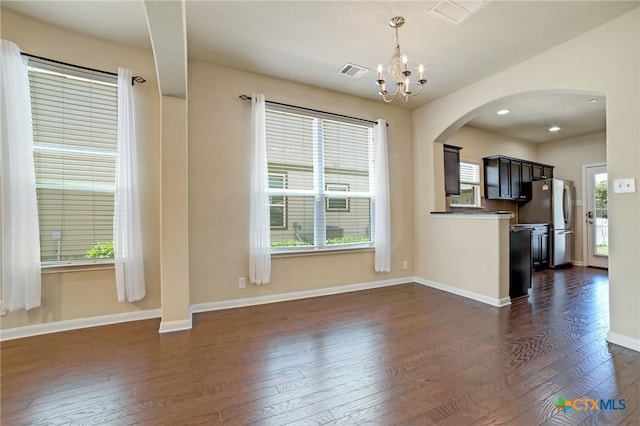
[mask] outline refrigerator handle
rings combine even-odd
[[[571,229],[572,227],[572,208],[573,204],[571,191],[569,185],[564,185],[563,195],[564,201],[563,199],[563,204],[564,216],[566,228]]]

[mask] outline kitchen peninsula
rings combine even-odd
[[[433,264],[442,265],[450,265],[455,262],[455,268],[434,268],[433,275],[434,279],[421,283],[498,307],[510,304],[509,289],[509,246],[510,220],[514,212],[478,210],[476,211],[434,211],[430,214],[438,223],[432,231],[434,240],[440,241],[441,246],[435,255],[443,257]],[[454,253],[455,259],[449,258]]]

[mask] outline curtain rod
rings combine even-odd
[[[350,119],[364,122],[374,124],[374,125],[378,123],[375,121],[345,115],[319,110],[303,107],[288,104],[267,100],[264,101],[270,104],[293,108],[297,109],[316,113],[325,114],[332,116]],[[239,95],[239,99],[247,101],[252,99],[250,96],[243,94]],[[389,125],[387,122],[387,128]]]
[[[21,55],[36,59],[42,60],[57,64],[71,67],[88,71],[100,73],[117,77],[118,75],[117,73],[96,69],[64,62],[44,57],[31,54],[25,52],[21,52]],[[134,83],[139,83],[141,84],[146,82],[146,79],[140,76],[133,76],[131,84],[134,85]]]

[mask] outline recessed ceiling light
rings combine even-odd
[[[553,126],[548,129],[549,132],[557,132],[561,130],[562,129],[558,126]]]
[[[595,103],[599,100],[598,99],[594,99],[596,98],[588,100],[589,103]]]
[[[510,110],[506,109],[504,109],[497,111],[497,114],[500,115],[505,115],[510,113]]]

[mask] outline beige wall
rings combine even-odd
[[[436,276],[447,283],[455,281],[460,273],[453,262],[440,263],[434,261],[443,242],[437,238],[437,223],[425,213],[433,209],[440,196],[428,182],[432,181],[434,168],[433,141],[461,117],[481,106],[497,99],[528,91],[561,89],[606,94],[607,98],[607,159],[610,178],[635,177],[637,182],[640,174],[640,123],[639,70],[640,60],[640,11],[634,10],[597,28],[519,64],[413,111],[415,194],[416,276],[426,279]],[[640,348],[640,243],[640,196],[637,192],[632,194],[612,194],[609,201],[611,223],[610,232],[610,338]],[[449,258],[456,259],[453,252]]]
[[[495,155],[504,155],[531,161],[537,161],[537,147],[535,143],[485,130],[470,125],[466,125],[459,129],[448,138],[445,143],[462,147],[460,154],[462,160],[471,160],[480,163],[484,157]]]
[[[573,181],[575,186],[575,198],[580,201],[574,208],[575,240],[574,260],[580,264],[584,263],[583,246],[583,236],[585,232],[585,221],[583,205],[585,201],[583,197],[582,166],[590,164],[606,162],[606,132],[597,132],[538,145],[538,161],[555,166],[554,177]]]
[[[294,83],[190,60],[189,65],[189,129],[189,235],[191,303],[197,304],[368,282],[412,275],[413,259],[413,184],[411,134],[411,115],[409,111],[379,102],[374,102]],[[389,122],[388,133],[392,228],[392,273],[374,273],[372,251],[332,254],[323,254],[273,258],[271,283],[261,286],[248,284],[246,289],[238,289],[238,277],[248,277],[248,242],[250,103],[237,99],[240,94],[264,93],[267,99],[285,103],[373,120],[384,118]],[[402,260],[408,260],[409,269],[402,270]]]
[[[140,157],[144,159],[141,176],[144,194],[143,209],[145,264],[147,295],[142,301],[134,303],[119,303],[117,299],[113,269],[93,271],[63,269],[67,272],[47,272],[42,275],[42,307],[27,312],[23,311],[12,313],[2,317],[0,327],[4,329],[64,320],[69,320],[160,308],[159,247],[159,99],[152,50],[145,50],[86,36],[42,23],[2,9],[0,37],[15,43],[25,52],[83,66],[115,72],[119,66],[127,67],[147,79],[147,83],[135,87],[135,112],[138,125],[136,129],[141,145]]]

